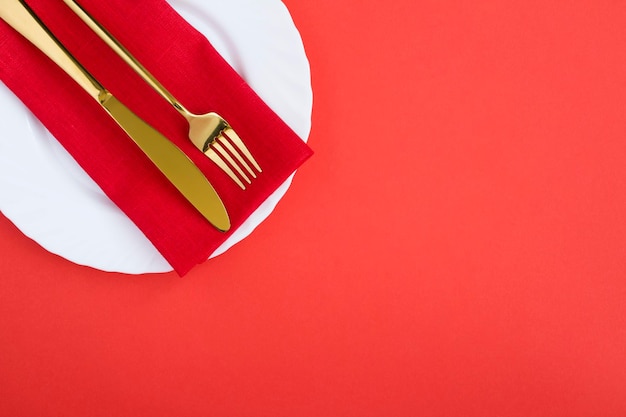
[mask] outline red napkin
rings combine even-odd
[[[181,276],[206,259],[270,194],[312,154],[309,147],[264,103],[216,51],[202,34],[196,31],[163,0],[143,0],[138,2],[122,0],[82,0],[81,5],[106,27],[192,112],[201,113],[215,111],[224,117],[240,135],[263,169],[263,173],[244,191],[237,186],[189,141],[186,121],[135,74],[60,1],[28,0],[29,4],[56,35],[89,71],[119,99],[183,150],[210,179],[228,210],[232,224],[231,233],[222,233],[213,228],[174,188],[94,100],[32,45],[0,20],[0,78],[30,109],[113,201],[140,229]]]

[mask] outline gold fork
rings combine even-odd
[[[260,167],[244,143],[227,121],[214,112],[198,115],[189,111],[116,39],[98,22],[74,0],[63,0],[81,20],[82,20],[138,74],[145,81],[177,110],[189,122],[189,139],[242,189],[247,189],[241,179],[251,185],[251,178],[256,178],[258,173],[262,172]]]

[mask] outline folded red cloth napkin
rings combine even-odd
[[[232,224],[231,233],[222,233],[213,228],[171,185],[106,113],[63,72],[0,19],[0,78],[30,109],[111,199],[140,229],[181,276],[206,259],[250,214],[312,154],[311,149],[264,103],[216,51],[205,37],[194,29],[163,0],[144,0],[137,2],[125,0],[82,0],[81,5],[106,27],[191,111],[199,113],[215,111],[228,120],[242,138],[263,169],[263,173],[244,191],[237,186],[189,141],[186,121],[135,74],[60,1],[28,0],[29,4],[64,44],[103,85],[141,117],[180,147],[210,179],[228,210]]]

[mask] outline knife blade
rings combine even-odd
[[[221,199],[211,184],[198,168],[180,149],[147,123],[140,118],[116,98],[84,68],[53,34],[30,7],[22,0],[3,0],[0,4],[0,17],[14,29],[32,43],[62,69],[92,97],[99,103],[106,112],[125,132],[161,172],[178,190],[214,227],[221,231],[228,231],[230,227],[230,219]]]

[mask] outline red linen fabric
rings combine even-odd
[[[181,276],[206,259],[280,184],[312,154],[311,149],[264,103],[216,51],[205,37],[194,29],[163,0],[144,0],[137,2],[122,0],[82,0],[80,4],[106,27],[191,111],[199,113],[214,111],[226,118],[243,139],[263,169],[263,173],[243,192],[189,141],[186,121],[135,74],[60,1],[30,0],[29,4],[64,44],[95,77],[119,99],[183,150],[210,179],[228,210],[232,224],[231,233],[222,233],[214,229],[171,185],[106,113],[61,70],[5,23],[0,20],[0,78],[29,108],[99,185],[106,194],[140,229]]]

